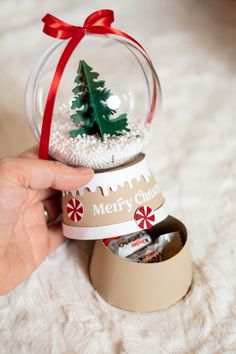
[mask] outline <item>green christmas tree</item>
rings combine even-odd
[[[69,132],[71,137],[75,137],[83,134],[90,135],[98,133],[103,138],[103,134],[118,135],[122,135],[122,131],[129,131],[127,119],[127,114],[123,114],[114,119],[110,119],[116,112],[116,110],[109,107],[106,103],[108,99],[112,95],[111,91],[105,88],[105,81],[101,80],[97,80],[99,76],[84,60],[80,60],[77,75],[74,82],[78,85],[72,90],[75,96],[72,102],[71,108],[76,111],[71,116],[72,121],[79,126],[78,128]]]

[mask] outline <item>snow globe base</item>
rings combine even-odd
[[[152,228],[148,233],[162,234],[178,230],[181,234],[183,245],[180,251],[167,260],[156,263],[137,263],[121,257],[115,254],[106,246],[102,240],[97,240],[93,252],[90,265],[90,273],[91,281],[93,285],[103,299],[110,304],[126,310],[141,312],[149,312],[164,309],[176,303],[185,296],[192,282],[192,274],[191,259],[189,249],[189,243],[186,228],[181,222],[173,217],[170,216],[163,221]]]
[[[123,235],[134,232],[150,228],[165,219],[168,215],[168,210],[166,203],[154,178],[150,171],[144,154],[141,153],[132,161],[124,165],[108,171],[100,171],[95,174],[91,182],[81,188],[71,191],[64,191],[62,198],[63,220],[63,232],[66,237],[74,239],[100,239]]]

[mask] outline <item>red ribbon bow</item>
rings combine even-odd
[[[58,88],[66,65],[71,55],[84,36],[86,32],[96,34],[114,34],[125,38],[133,42],[141,48],[145,53],[150,63],[151,61],[142,46],[133,38],[127,34],[117,29],[112,28],[111,25],[114,20],[114,14],[112,10],[103,9],[95,12],[88,16],[84,23],[83,27],[75,26],[66,23],[48,13],[42,20],[44,24],[43,32],[52,37],[64,40],[71,38],[64,50],[59,60],[49,91],[45,107],[41,132],[39,152],[39,158],[46,160],[48,157],[48,150],[49,146],[51,125],[55,101]],[[147,119],[150,122],[155,109],[156,95],[156,82],[154,79],[154,95],[151,108],[151,116]]]

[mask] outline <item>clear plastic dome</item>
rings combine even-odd
[[[49,154],[55,159],[73,166],[88,166],[97,170],[110,168],[121,165],[133,158],[142,151],[149,137],[151,120],[154,113],[154,106],[158,108],[160,104],[160,87],[155,71],[142,51],[130,42],[105,35],[94,35],[86,34],[71,56],[66,66],[58,89],[55,103],[50,137]],[[40,136],[42,122],[46,100],[57,64],[68,41],[60,41],[44,54],[31,73],[28,83],[26,94],[26,102],[28,118],[38,140]],[[105,132],[98,131],[91,112],[97,107],[97,115],[107,120]],[[101,96],[101,91],[106,92],[101,99],[101,106],[96,107],[89,94],[96,93]],[[77,97],[86,92],[88,100]],[[119,129],[114,129],[116,120],[120,122]],[[86,130],[86,126],[92,128]],[[100,84],[96,84],[99,80]]]

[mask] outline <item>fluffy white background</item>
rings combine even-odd
[[[72,0],[56,2],[30,0],[10,1],[0,2],[0,78],[0,126],[1,156],[14,155],[33,144],[32,134],[26,125],[23,100],[25,84],[30,68],[44,49],[55,41],[41,34],[40,19],[45,12],[50,12],[72,23],[81,24],[86,15],[98,8],[113,8],[116,13],[116,26],[135,36],[146,48],[152,57],[161,80],[164,100],[161,119],[154,127],[152,142],[147,150],[149,161],[174,214],[186,223],[189,231],[193,264],[193,285],[187,296],[175,306],[163,311],[147,314],[131,313],[114,308],[103,301],[90,284],[87,270],[92,247],[91,242],[69,242],[44,262],[40,268],[27,281],[6,297],[1,298],[0,323],[0,354],[7,354],[73,354],[109,354],[214,353],[236,353],[236,276],[235,272],[236,234],[235,204],[236,150],[236,2],[228,0],[166,0],[93,1],[89,2]]]

